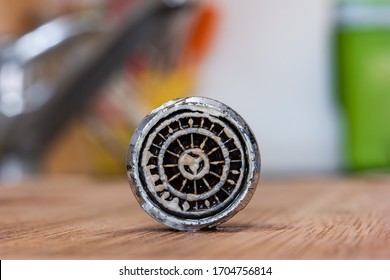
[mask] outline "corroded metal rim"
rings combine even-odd
[[[247,124],[237,113],[227,106],[217,101],[202,97],[190,97],[170,101],[152,111],[141,123],[134,133],[129,145],[129,149],[127,157],[127,174],[131,188],[136,198],[142,207],[151,217],[168,226],[180,230],[188,230],[193,231],[215,226],[226,221],[245,207],[253,195],[258,183],[260,171],[260,158],[258,146],[255,137]]]

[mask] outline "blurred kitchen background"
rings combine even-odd
[[[24,174],[83,173],[108,176],[124,176],[127,146],[135,127],[150,110],[172,98],[195,95],[206,96],[222,101],[240,113],[253,129],[260,145],[262,160],[262,173],[264,177],[326,176],[346,172],[384,172],[390,168],[390,0],[343,1],[325,0],[248,0],[244,1],[230,0],[195,1],[173,0],[160,1],[122,0],[0,0],[0,176],[4,179],[19,179]]]

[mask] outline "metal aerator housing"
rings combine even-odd
[[[127,157],[127,172],[130,185],[136,198],[146,212],[156,220],[174,229],[192,231],[215,226],[226,221],[246,206],[256,189],[260,172],[260,157],[257,142],[252,132],[244,120],[237,113],[227,106],[217,101],[202,97],[190,97],[170,101],[157,108],[147,116],[136,130],[131,140]]]

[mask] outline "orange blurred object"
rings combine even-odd
[[[198,11],[194,18],[194,22],[189,32],[189,37],[185,47],[183,51],[181,59],[182,63],[186,64],[191,63],[196,63],[203,59],[215,35],[217,29],[217,25],[219,18],[219,14],[217,8],[212,4],[205,3],[200,6]]]
[[[172,68],[164,69],[166,70],[156,69],[141,64],[146,62],[141,59],[140,63],[135,71],[132,67],[130,71],[130,76],[136,76],[137,92],[146,102],[149,106],[144,110],[147,112],[160,105],[172,99],[191,95],[195,86],[197,70],[205,56],[211,45],[216,32],[219,19],[218,9],[212,4],[205,2],[199,2],[194,12],[188,15],[184,24],[188,25],[181,39],[179,53],[177,61]]]

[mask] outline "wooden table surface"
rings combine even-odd
[[[390,177],[379,177],[337,178],[266,182],[262,182],[250,204],[232,219],[215,230],[208,230],[195,233],[173,231],[159,224],[143,212],[134,198],[126,181],[119,180],[95,179],[84,177],[60,177],[36,178],[16,185],[0,183],[0,259],[390,259]]]

